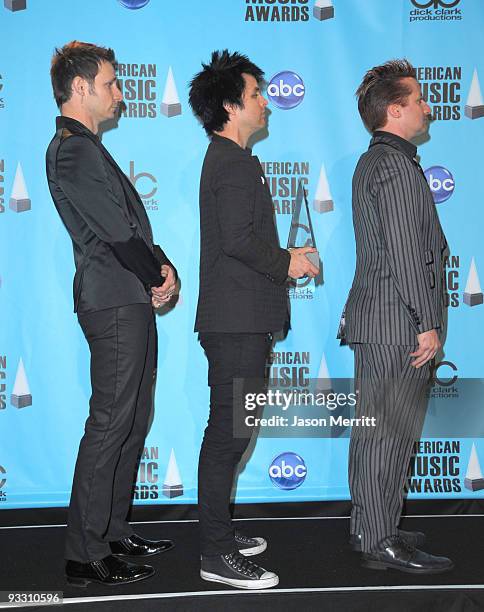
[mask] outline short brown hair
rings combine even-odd
[[[54,97],[58,107],[59,107],[70,99],[72,94],[72,81],[77,76],[84,78],[92,89],[95,78],[103,61],[111,63],[116,70],[116,63],[114,51],[110,48],[100,47],[90,43],[75,41],[66,44],[60,49],[56,49],[53,57],[50,71]]]
[[[402,78],[416,78],[416,70],[407,59],[396,59],[388,61],[382,65],[374,67],[367,72],[356,92],[358,100],[358,109],[363,122],[369,131],[373,132],[385,125],[387,118],[387,109],[390,104],[397,104],[406,105],[406,100],[411,92],[407,85],[402,82]]]

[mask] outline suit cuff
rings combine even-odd
[[[270,274],[266,274],[267,278],[273,282],[278,285],[284,284],[287,280],[290,262],[291,257],[289,252],[285,249],[280,248],[279,256],[273,269]]]

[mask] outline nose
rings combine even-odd
[[[429,114],[431,114],[431,110],[427,102],[424,102],[424,113],[428,115]]]
[[[261,103],[263,108],[264,108],[268,105],[268,101],[265,97],[261,95]]]
[[[117,82],[115,83],[114,92],[114,97],[116,101],[120,101],[123,100],[123,95],[119,86],[119,83]]]

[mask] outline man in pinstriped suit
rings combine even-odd
[[[427,130],[430,108],[422,97],[415,70],[406,60],[393,60],[368,71],[357,91],[359,112],[366,127],[373,135],[368,151],[360,158],[353,177],[353,219],[356,243],[356,271],[344,312],[344,338],[355,350],[355,384],[358,392],[357,415],[375,417],[377,425],[371,432],[355,427],[350,438],[349,479],[352,501],[350,540],[353,549],[362,551],[362,565],[375,569],[391,568],[413,573],[439,573],[453,568],[451,559],[429,555],[417,548],[426,538],[421,532],[406,532],[398,529],[403,502],[405,480],[414,442],[420,435],[426,409],[426,392],[431,376],[431,363],[441,345],[439,338],[442,332],[444,312],[443,255],[447,245],[424,174],[415,157],[417,148],[410,141]]]

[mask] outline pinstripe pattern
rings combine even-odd
[[[410,354],[416,347],[367,344],[355,344],[355,384],[358,394],[356,417],[368,416],[376,418],[376,428],[354,427],[351,434],[349,464],[349,482],[353,506],[350,529],[352,534],[362,534],[362,551],[369,552],[386,545],[387,538],[396,535],[402,509],[405,480],[414,442],[419,439],[427,405],[427,391],[430,378],[430,363],[418,369],[412,367]]]
[[[353,219],[356,243],[356,269],[345,312],[345,334],[348,342],[365,342],[396,345],[413,345],[417,334],[430,329],[442,327],[444,309],[443,259],[446,241],[439,222],[431,193],[421,169],[406,153],[391,136],[380,135],[373,138],[369,149],[360,159],[353,178]]]
[[[369,150],[360,158],[353,177],[353,220],[356,243],[356,271],[345,309],[345,339],[355,349],[355,376],[358,392],[357,416],[375,416],[377,423],[376,429],[353,428],[350,445],[349,464],[349,481],[353,505],[351,523],[351,533],[362,535],[362,551],[369,552],[385,546],[389,537],[396,535],[402,507],[404,484],[414,441],[419,438],[427,404],[425,391],[430,374],[428,363],[419,369],[412,367],[410,354],[417,346],[417,334],[432,329],[442,328],[444,317],[444,273],[443,256],[447,245],[436,211],[432,195],[420,166],[414,161],[415,147],[404,140],[384,132],[377,132],[371,141]]]

